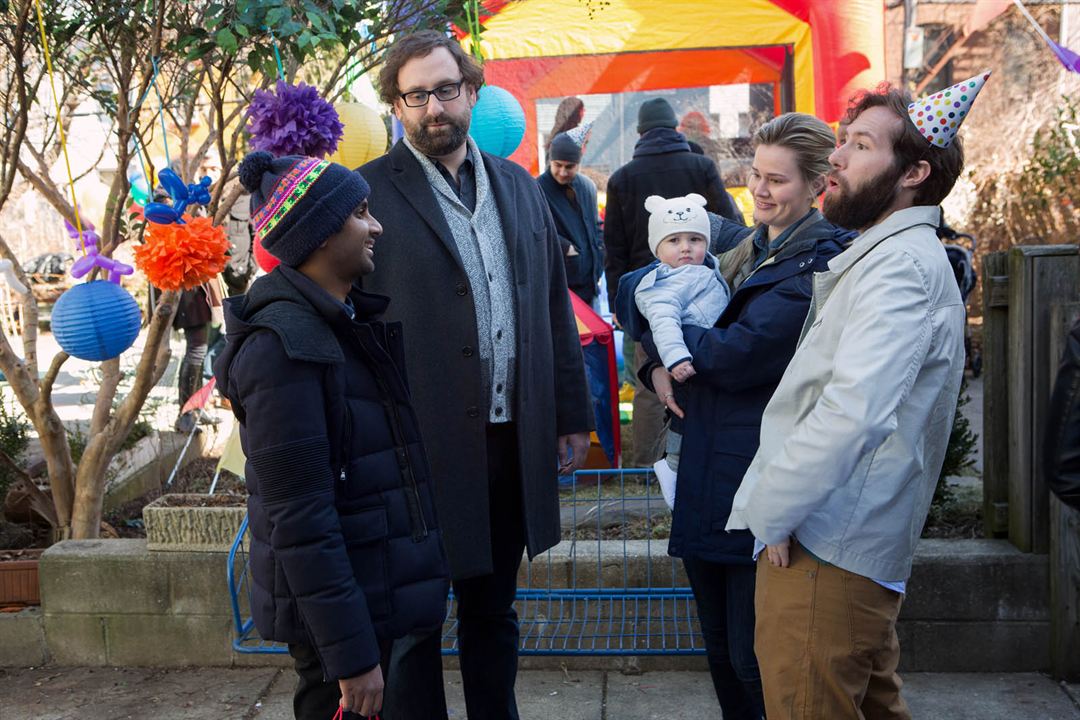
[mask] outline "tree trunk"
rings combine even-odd
[[[51,492],[57,515],[57,534],[61,539],[71,536],[72,507],[74,501],[75,479],[75,470],[68,443],[66,430],[51,403],[40,402],[33,407],[32,413],[35,427],[38,432],[47,468]]]
[[[106,430],[93,438],[87,446],[79,463],[76,475],[76,488],[71,523],[71,538],[76,539],[92,539],[100,536],[100,531],[106,472],[112,453],[107,451],[115,444],[109,439],[110,431]]]
[[[99,538],[107,467],[109,463],[136,420],[148,394],[159,378],[168,362],[168,333],[176,307],[179,292],[170,291],[162,293],[147,331],[146,340],[137,368],[133,386],[112,416],[99,431],[92,434],[78,466],[75,478],[75,494],[71,517],[71,536],[75,539]]]

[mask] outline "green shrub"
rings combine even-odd
[[[29,444],[29,433],[31,426],[17,405],[13,402],[10,406],[5,402],[0,402],[0,450],[7,454],[16,463]],[[1,503],[10,485],[17,477],[13,470],[0,464],[0,501]]]
[[[955,503],[955,495],[947,481],[947,477],[961,475],[974,466],[974,453],[979,437],[971,428],[969,421],[961,410],[971,401],[967,391],[967,382],[964,378],[960,389],[956,412],[941,472],[938,479],[930,511],[931,518],[941,518]]]
[[[76,425],[74,428],[67,431],[67,439],[73,463],[76,467],[81,459],[88,443],[88,438],[82,431],[81,427]]]

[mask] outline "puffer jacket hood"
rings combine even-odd
[[[224,310],[227,345],[214,366],[223,388],[227,386],[229,367],[235,354],[249,335],[260,328],[269,328],[277,334],[291,359],[328,363],[344,363],[344,356],[334,335],[333,327],[347,327],[350,320],[342,307],[299,271],[279,265],[271,273],[256,280],[246,294],[225,299]],[[349,296],[359,321],[378,320],[389,306],[389,299],[384,296],[367,293],[354,286]]]

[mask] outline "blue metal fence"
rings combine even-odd
[[[670,515],[650,469],[580,471],[559,489],[563,541],[530,562],[523,562],[515,605],[520,621],[521,655],[639,655],[704,653],[693,598],[680,563],[666,554]],[[228,580],[235,626],[234,648],[241,653],[285,653],[285,646],[262,640],[254,628],[248,607],[247,523],[245,519],[229,553]],[[443,654],[458,654],[456,604],[451,592],[443,634]]]

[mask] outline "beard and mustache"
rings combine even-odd
[[[439,157],[451,154],[465,143],[469,131],[471,108],[460,116],[455,116],[445,111],[434,117],[424,116],[417,124],[402,120],[408,139],[412,146],[425,155],[433,157]],[[431,125],[445,122],[445,126],[434,131],[430,130]]]
[[[877,175],[853,189],[845,180],[832,173],[831,178],[838,183],[838,188],[826,193],[822,203],[822,213],[829,222],[841,228],[861,231],[872,225],[891,208],[899,192],[899,183],[905,169],[895,163]]]

